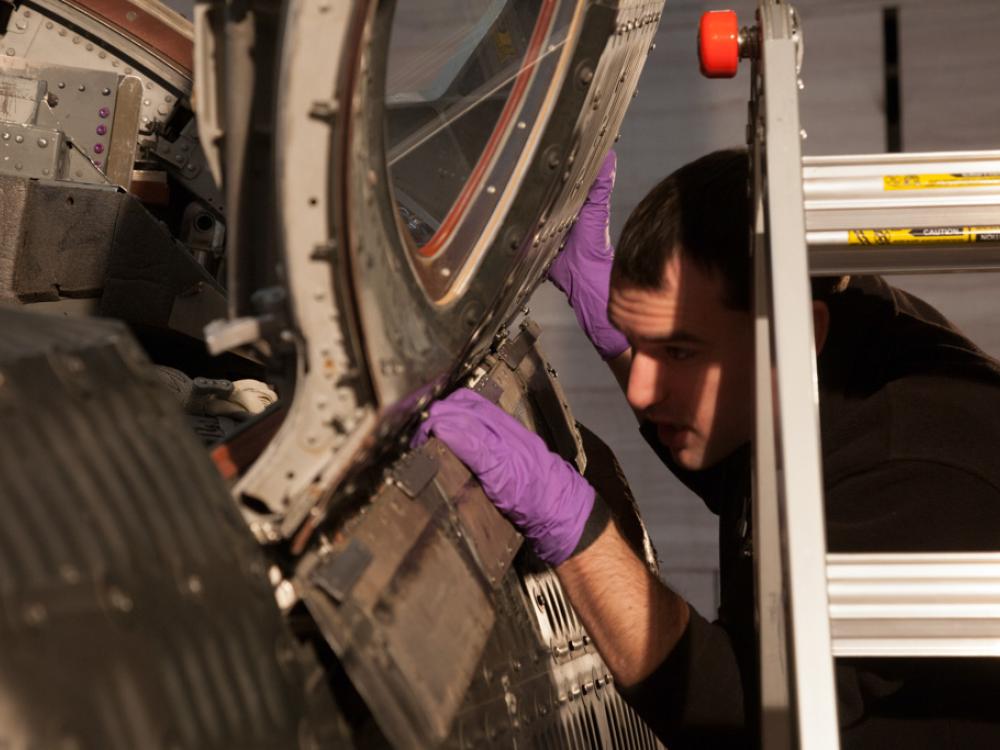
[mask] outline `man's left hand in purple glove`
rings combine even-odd
[[[562,249],[553,261],[547,276],[566,296],[582,329],[604,360],[610,362],[628,350],[629,345],[624,335],[610,323],[607,313],[611,272],[614,253],[609,237],[610,202],[615,179],[616,153],[610,150],[604,161]]]
[[[414,447],[422,445],[432,433],[446,444],[479,479],[488,497],[531,543],[538,557],[553,566],[560,565],[607,526],[609,515],[602,501],[596,499],[595,491],[570,463],[548,450],[542,439],[500,408],[469,389],[461,389],[433,405],[413,440]]]

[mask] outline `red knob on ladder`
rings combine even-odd
[[[703,14],[699,26],[699,39],[698,48],[701,72],[708,78],[727,78],[736,76],[740,54],[739,29],[736,11],[726,10],[724,11],[710,11]]]

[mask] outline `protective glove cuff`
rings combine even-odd
[[[584,525],[582,534],[568,559],[576,556],[588,548],[603,532],[611,521],[612,517],[610,510],[599,494],[595,493],[594,503],[590,513]]]

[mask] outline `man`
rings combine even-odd
[[[459,391],[434,406],[417,439],[434,432],[479,476],[486,492],[557,572],[569,596],[623,692],[670,748],[743,747],[755,744],[759,708],[750,521],[753,344],[748,247],[747,157],[744,151],[715,152],[679,169],[651,191],[627,221],[612,269],[605,227],[615,161],[609,156],[553,273],[591,339],[621,378],[644,435],[665,463],[720,516],[721,603],[718,622],[710,623],[649,572],[631,550],[588,483],[517,422],[470,391]],[[997,550],[1000,539],[1000,368],[929,306],[875,278],[816,280],[813,313],[818,360],[828,544],[831,552]],[[838,660],[836,674],[843,747],[1000,747],[1000,679],[995,661],[925,660]],[[609,325],[602,314],[610,274]]]

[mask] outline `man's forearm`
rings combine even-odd
[[[558,566],[556,571],[569,598],[615,678],[623,686],[634,685],[655,670],[673,649],[687,627],[689,611],[686,601],[665,586],[635,554],[612,521],[588,548]]]

